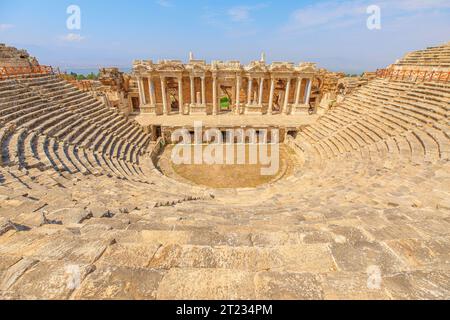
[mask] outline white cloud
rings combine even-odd
[[[450,8],[450,1],[446,0],[397,0],[392,2],[382,1],[385,4],[389,3],[390,6],[395,7],[402,10],[409,11],[427,10],[434,9],[443,9]]]
[[[236,6],[229,9],[228,9],[227,13],[231,20],[235,22],[247,22],[252,20],[250,15],[252,11],[254,11],[267,7],[267,4],[262,3],[251,6]]]
[[[173,7],[173,3],[171,1],[167,0],[157,0],[156,3],[161,6],[164,7]]]
[[[0,24],[0,31],[4,31],[14,28],[15,26],[11,24]]]
[[[295,11],[291,16],[290,22],[285,28],[286,31],[292,31],[321,26],[327,26],[332,27],[335,25],[340,25],[345,20],[349,21],[359,15],[364,15],[367,7],[360,1],[332,2],[326,2],[316,3],[301,9]]]
[[[283,31],[298,31],[307,29],[323,27],[329,29],[345,27],[359,23],[367,18],[366,8],[373,4],[377,5],[382,9],[381,13],[383,17],[394,17],[402,14],[414,12],[424,12],[434,10],[442,10],[450,8],[450,0],[398,0],[392,1],[384,0],[380,1],[366,0],[357,0],[353,1],[347,0],[342,2],[331,1],[321,2],[317,2],[313,4],[297,10],[292,14],[289,22],[283,29]]]
[[[245,21],[249,20],[249,13],[250,9],[247,7],[235,7],[228,10],[228,15],[230,16],[231,20],[238,22]]]
[[[86,38],[78,34],[70,33],[64,36],[60,37],[61,40],[68,42],[80,42],[84,40]]]
[[[215,8],[212,10],[207,7],[204,8],[204,12],[201,17],[205,23],[217,29],[221,30],[226,37],[233,38],[242,38],[256,35],[259,31],[259,28],[255,24],[251,16],[252,12],[268,7],[268,4],[264,3],[260,3],[250,6],[235,6],[227,9],[225,8]],[[246,27],[242,28],[242,23],[246,23]],[[229,17],[227,19],[223,17]]]
[[[377,5],[382,9],[381,13],[383,18],[396,16],[413,12],[432,10],[446,9],[450,8],[450,0],[383,0],[379,1],[371,0],[346,0],[341,2],[332,1],[318,2],[297,10],[292,13],[289,21],[282,30],[286,32],[293,31],[307,30],[313,28],[321,28],[332,29],[354,25],[366,20],[367,16],[366,9],[371,5]]]

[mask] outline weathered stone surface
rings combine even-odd
[[[428,269],[437,267],[442,270],[450,270],[450,239],[444,239],[429,241],[413,239],[401,239],[403,240],[388,241],[386,244],[399,256],[410,265],[412,269]]]
[[[254,279],[255,274],[247,271],[212,269],[175,269],[170,270],[166,273],[157,290],[157,298],[165,300],[170,299],[179,299],[183,300],[192,299],[248,299],[256,299]]]
[[[58,221],[61,221],[64,225],[77,224],[81,223],[91,218],[92,217],[92,213],[82,208],[68,208],[66,209],[62,209],[48,213],[47,218]]]
[[[406,265],[394,255],[385,247],[379,243],[362,241],[352,244],[344,243],[346,244],[337,243],[331,244],[331,251],[335,261],[339,270],[353,272],[366,272],[367,268],[371,266],[377,266],[384,272],[393,272],[407,269]]]
[[[105,264],[111,266],[117,266],[133,268],[145,268],[152,267],[152,260],[155,255],[161,246],[161,245],[156,243],[144,244],[135,244],[125,243],[123,244],[115,244],[110,246],[104,253],[98,263],[102,265]]]
[[[404,300],[409,299],[435,299],[448,300],[450,293],[450,277],[448,271],[432,271],[428,272],[418,271],[410,272],[401,273],[386,277],[384,279],[385,286],[392,298]]]
[[[73,291],[81,284],[86,275],[94,271],[95,267],[91,265],[81,264],[75,264],[59,261],[39,262],[31,268],[16,281],[9,289],[16,293],[22,299],[68,299]]]
[[[21,259],[18,261],[0,274],[1,275],[0,290],[3,291],[9,291],[16,281],[25,274],[25,272],[31,268],[40,261],[33,259]]]
[[[315,275],[308,273],[267,272],[261,272],[256,274],[254,282],[256,287],[256,298],[261,299],[276,300],[280,299],[305,300],[319,300],[323,299],[323,294],[321,286]]]
[[[384,300],[391,299],[391,297],[387,292],[383,280],[382,273],[381,276],[380,283],[375,286],[371,284],[369,276],[367,273],[348,272],[338,272],[323,274],[319,277],[321,287],[323,290],[323,298],[327,300]]]
[[[116,266],[102,266],[98,268],[84,280],[81,286],[75,293],[72,298],[77,299],[140,299],[151,300],[156,299],[158,287],[164,275],[164,271],[156,270],[135,268],[131,268]]]
[[[167,269],[176,268],[209,268],[245,270],[256,271],[276,269],[280,270],[301,272],[318,271],[332,271],[336,269],[330,253],[327,247],[322,245],[312,245],[282,246],[274,248],[244,247],[223,247],[189,246],[170,245],[160,248],[151,261],[150,267]]]

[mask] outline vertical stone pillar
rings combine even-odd
[[[261,106],[262,106],[263,93],[264,83],[264,78],[262,77],[261,76],[260,81],[259,94],[258,105]]]
[[[217,79],[216,75],[213,75],[213,115],[217,115],[218,114],[218,110],[217,87]]]
[[[153,107],[154,106],[156,102],[155,95],[154,85],[152,77],[149,77],[148,79],[149,85],[149,89],[150,103]]]
[[[146,105],[147,103],[147,99],[145,93],[144,77],[143,79],[142,77],[141,82],[142,93],[143,99],[143,104]]]
[[[308,79],[308,84],[307,84],[305,100],[305,104],[309,106],[310,99],[312,86],[312,79],[310,79],[312,78]]]
[[[164,115],[168,115],[167,95],[166,90],[166,84],[165,77],[161,76],[161,88],[162,92],[163,108],[163,113]]]
[[[300,101],[301,89],[302,78],[298,77],[297,80],[296,92],[295,99],[295,106],[297,106],[298,105]]]
[[[195,80],[194,76],[190,76],[190,89],[191,99],[191,103],[193,106],[196,102],[195,97],[196,99],[195,92]]]
[[[184,105],[183,92],[182,77],[181,75],[178,79],[178,87],[179,105],[179,114],[182,115],[184,114]]]
[[[201,79],[201,84],[202,96],[202,100],[201,104],[204,105],[206,105],[206,95],[205,80],[205,76],[202,76]]]
[[[305,95],[305,100],[303,102],[304,104],[309,105],[309,101],[311,97],[311,91],[312,83],[312,79],[308,79],[308,83],[306,84]]]
[[[138,89],[139,93],[140,105],[141,107],[145,105],[146,103],[145,98],[145,94],[143,84],[143,78],[139,77],[137,83],[138,81]]]
[[[250,76],[248,80],[249,81],[248,84],[248,95],[247,93],[248,99],[247,104],[250,105],[251,105],[252,99],[252,86],[253,80]]]
[[[272,115],[273,111],[273,103],[274,97],[275,83],[275,79],[273,78],[271,78],[270,94],[269,99],[268,114],[271,115]]]
[[[236,89],[236,103],[235,112],[236,114],[240,114],[240,100],[241,82],[241,78],[238,74],[237,78]]]
[[[291,78],[288,78],[287,86],[286,87],[284,103],[283,108],[283,114],[287,114],[288,112],[288,108],[289,98],[290,92]]]

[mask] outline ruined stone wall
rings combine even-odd
[[[4,44],[0,44],[0,67],[29,67],[38,66],[39,64],[36,58],[30,56],[26,50],[20,50],[14,47],[9,47]]]

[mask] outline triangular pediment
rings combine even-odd
[[[297,68],[298,73],[299,72],[306,73],[317,73],[318,71],[315,63],[301,63]]]
[[[252,62],[251,64],[245,67],[245,70],[248,72],[267,72],[267,67],[264,62]]]
[[[295,70],[295,69],[292,63],[286,63],[278,62],[274,62],[270,67],[270,71],[275,72],[294,72]]]
[[[208,69],[206,65],[202,64],[190,64],[186,66],[186,69],[193,72],[206,72]]]
[[[181,61],[175,60],[177,61],[163,61],[159,62],[155,69],[158,71],[183,71],[185,70],[184,66]]]

